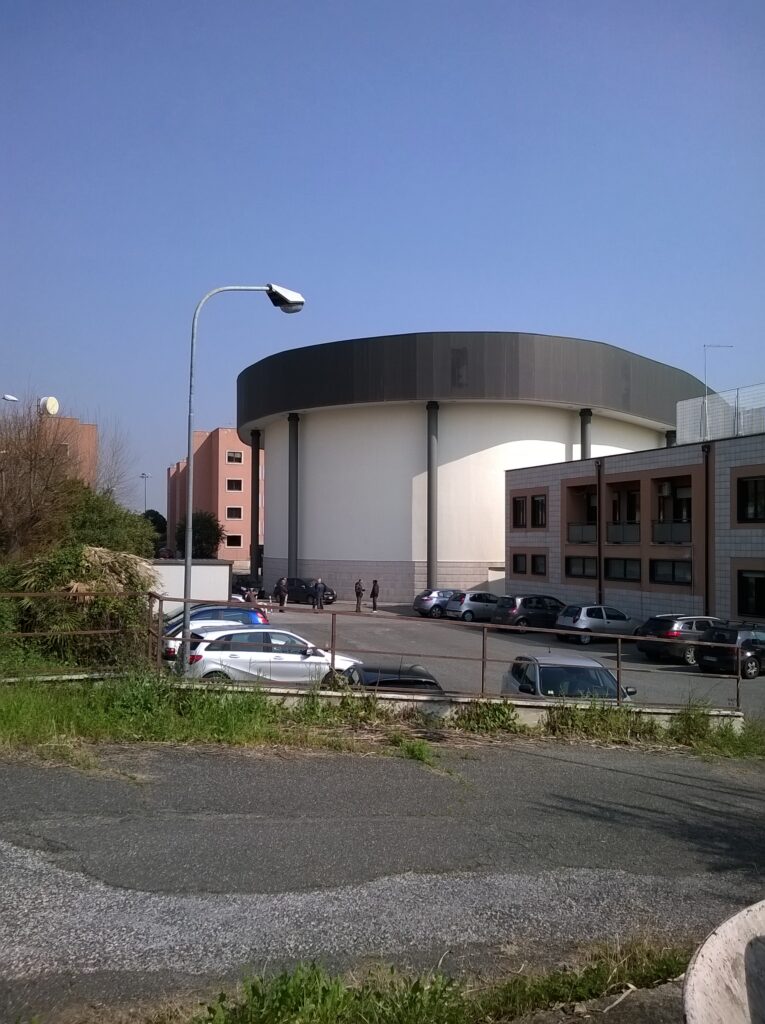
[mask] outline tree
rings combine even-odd
[[[217,557],[217,551],[225,536],[225,530],[213,513],[201,510],[194,510],[192,521],[193,537],[192,558],[209,559]],[[176,532],[176,546],[185,556],[185,540],[186,520],[184,516],[177,525]]]
[[[151,524],[154,530],[154,536],[153,540],[155,557],[159,557],[161,552],[167,545],[167,519],[157,511],[153,509],[148,509],[143,513],[143,517]]]
[[[149,558],[154,555],[154,530],[151,523],[141,514],[132,512],[119,505],[110,493],[98,493],[78,481],[70,481],[73,494],[71,502],[65,538],[66,543],[104,548],[117,552],[124,552]]]

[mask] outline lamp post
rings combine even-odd
[[[140,477],[144,482],[144,514],[147,510],[147,481],[152,475],[145,472],[140,473]]]
[[[208,292],[198,303],[193,315],[191,335],[188,405],[186,480],[186,514],[184,556],[184,588],[183,621],[181,651],[181,668],[184,673],[188,668],[190,647],[190,607],[193,535],[193,404],[194,366],[197,326],[200,310],[211,297],[223,292],[265,292],[272,304],[285,313],[296,313],[302,310],[305,301],[302,294],[272,283],[263,285],[236,285],[219,287]]]
[[[703,412],[703,440],[709,440],[708,405],[708,399],[709,391],[707,381],[707,350],[711,348],[720,349],[733,349],[734,345],[722,344],[703,344],[704,354],[704,389]]]

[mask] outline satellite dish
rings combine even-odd
[[[42,415],[56,416],[59,410],[59,403],[58,399],[52,396],[44,397],[39,400],[39,410]]]

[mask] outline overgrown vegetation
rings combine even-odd
[[[218,549],[225,536],[225,529],[214,514],[205,510],[194,510],[192,517],[192,557],[196,559],[209,559],[217,557]],[[175,542],[177,548],[182,558],[185,550],[186,517],[182,516],[176,527]]]
[[[482,734],[505,733],[518,733],[527,731],[520,723],[517,710],[510,702],[485,702],[471,701],[458,706],[451,720],[453,727],[469,732]]]

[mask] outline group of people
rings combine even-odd
[[[354,587],[356,600],[356,604],[355,611],[360,614],[362,599],[365,592],[363,581],[360,577],[356,582]],[[377,603],[379,596],[379,587],[378,580],[374,578],[370,592],[370,597],[372,604],[372,609],[373,613],[377,613]]]
[[[312,589],[312,603],[314,612],[317,613],[324,610],[324,600],[327,589],[320,576]],[[278,612],[284,612],[288,594],[287,577],[281,577],[274,586],[273,597],[278,603]],[[362,601],[365,590],[363,580],[359,577],[354,586],[356,601],[355,612],[360,613]],[[373,579],[370,594],[372,610],[375,614],[378,610],[377,605],[380,590],[378,580]]]

